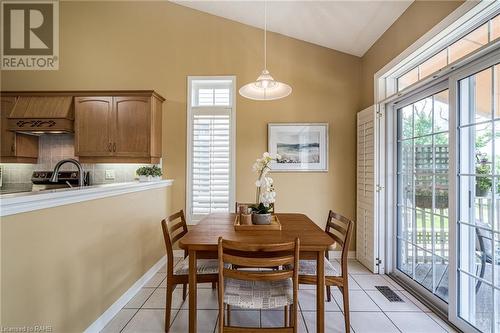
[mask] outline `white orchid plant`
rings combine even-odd
[[[258,178],[255,184],[257,188],[256,195],[256,204],[253,208],[254,212],[261,214],[265,214],[270,213],[271,209],[271,204],[275,202],[276,194],[275,189],[273,183],[273,179],[268,175],[270,171],[270,165],[271,161],[280,159],[282,157],[278,154],[270,154],[266,152],[261,156],[263,157],[257,159],[253,166],[253,171],[258,174]]]

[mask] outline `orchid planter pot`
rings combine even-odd
[[[252,223],[256,225],[267,225],[271,224],[271,213],[263,214],[252,213]]]

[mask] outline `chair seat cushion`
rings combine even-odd
[[[299,263],[299,275],[317,275],[317,265],[316,260],[300,260]],[[329,260],[325,258],[325,276],[340,276],[340,273],[338,271],[332,264]]]
[[[197,274],[218,274],[218,259],[197,259]],[[189,257],[186,257],[177,264],[174,268],[174,275],[189,275]]]
[[[288,305],[293,304],[293,284],[291,279],[272,281],[250,281],[227,278],[224,281],[224,302],[229,305],[247,309],[269,309],[281,307]]]

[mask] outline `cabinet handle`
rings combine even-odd
[[[113,152],[116,152],[116,143],[113,143]]]
[[[15,151],[15,145],[16,144],[12,143],[11,148],[11,152],[14,153]]]
[[[112,144],[110,143],[108,143],[108,146],[107,144],[109,152],[113,151],[112,150]]]

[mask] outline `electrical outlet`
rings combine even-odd
[[[115,178],[115,171],[113,170],[105,170],[105,180],[114,180]]]

